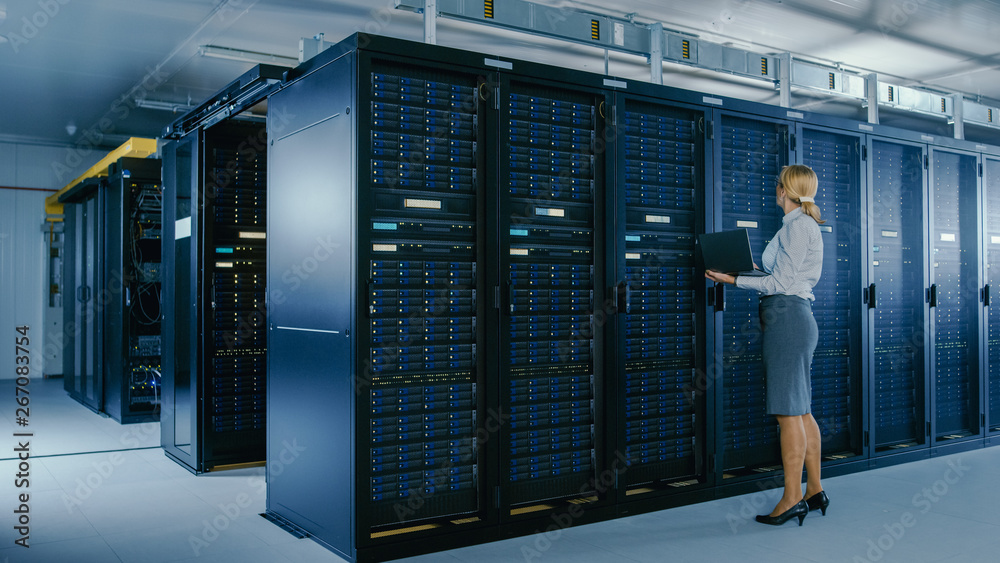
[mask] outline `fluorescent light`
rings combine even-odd
[[[299,62],[297,58],[278,55],[210,45],[202,45],[199,49],[199,55],[206,57],[224,59],[258,64],[268,64],[291,67],[297,66]]]
[[[174,113],[178,113],[187,112],[196,107],[196,106],[184,103],[178,103],[146,99],[144,98],[136,98],[134,101],[136,107],[140,108],[166,111],[170,111]]]

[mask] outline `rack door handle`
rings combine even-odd
[[[865,293],[866,300],[869,309],[873,309],[877,308],[877,301],[876,284],[870,284]]]
[[[990,295],[989,291],[991,286],[987,283],[982,290],[982,301],[984,306],[987,307],[990,305]]]
[[[932,308],[937,306],[937,288],[936,284],[932,284],[926,291],[926,300]]]
[[[717,283],[715,286],[715,302],[714,304],[716,312],[725,312],[725,283]]]

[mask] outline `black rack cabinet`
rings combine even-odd
[[[500,82],[501,163],[499,169],[500,219],[500,279],[506,295],[502,307],[500,335],[500,412],[509,413],[510,421],[505,426],[501,502],[512,507],[511,514],[527,511],[522,505],[569,497],[591,498],[598,469],[599,429],[603,429],[596,402],[602,400],[602,339],[594,318],[595,305],[603,300],[599,245],[604,235],[597,217],[598,203],[603,197],[603,154],[596,154],[595,141],[604,129],[600,112],[606,106],[603,94],[546,85],[543,81],[513,78]]]
[[[861,205],[862,181],[865,177],[862,159],[863,138],[859,135],[802,126],[800,130],[798,151],[802,162],[815,170],[819,183],[817,203],[821,207],[825,223],[819,226],[824,242],[823,273],[814,291],[813,311],[819,330],[819,337],[812,364],[812,413],[818,424],[823,438],[822,455],[825,460],[841,460],[864,454],[863,421],[862,330],[865,317],[864,311],[863,270],[856,265],[863,263],[865,234],[861,220]]]
[[[895,452],[927,443],[927,411],[925,397],[927,386],[926,362],[928,310],[925,298],[924,207],[926,147],[920,145],[875,138],[870,141],[870,200],[868,210],[871,269],[868,302],[873,327],[870,352],[873,356],[870,370],[872,400],[871,441],[877,454]]]
[[[986,408],[988,416],[987,427],[990,433],[1000,432],[1000,306],[993,306],[992,301],[996,293],[1000,288],[1000,158],[983,156],[983,206],[985,259],[983,297],[986,319],[986,339],[987,351],[984,355],[988,391]]]
[[[724,290],[720,287],[716,290],[715,308],[721,323],[721,350],[715,350],[722,363],[721,427],[717,428],[717,436],[721,439],[722,469],[726,476],[735,476],[765,468],[780,467],[780,453],[776,422],[766,411],[758,306],[759,300],[755,292],[742,290]],[[782,167],[788,163],[788,124],[742,115],[722,114],[718,120],[717,147],[719,173],[721,180],[721,208],[717,218],[721,230],[744,228],[748,230],[752,251],[758,256],[781,226],[781,212],[776,206],[776,183]]]
[[[67,248],[64,285],[73,291],[73,299],[64,312],[66,326],[80,327],[67,333],[72,342],[67,344],[64,359],[64,386],[71,396],[95,411],[102,412],[122,423],[157,421],[160,407],[161,301],[160,257],[161,211],[160,160],[125,157],[111,164],[106,178],[87,180],[67,191],[60,199],[66,203]]]
[[[161,304],[162,300],[161,259],[162,207],[161,161],[152,159],[123,158],[110,166],[106,180],[108,197],[104,215],[106,230],[103,257],[105,286],[111,299],[107,302],[105,316],[103,376],[105,397],[104,409],[111,417],[123,423],[155,421],[159,418],[161,379]]]
[[[364,49],[370,38],[362,34],[310,62],[268,101],[271,115],[293,115],[283,132],[271,128],[270,181],[276,195],[268,207],[270,262],[269,459],[277,459],[289,443],[304,448],[301,457],[279,469],[268,465],[268,512],[274,519],[292,522],[347,559],[377,557],[410,540],[427,550],[445,534],[458,533],[471,542],[491,517],[487,510],[495,495],[487,493],[486,451],[496,466],[497,431],[510,418],[486,406],[486,310],[494,305],[494,292],[487,292],[484,111],[494,103],[495,76],[483,67],[483,57],[440,64]],[[337,58],[331,53],[350,43],[349,54]],[[400,44],[389,52],[407,52]]]
[[[706,379],[704,375],[704,310],[694,305],[704,298],[701,272],[696,269],[695,234],[704,232],[705,138],[706,110],[619,94],[615,101],[617,150],[616,191],[611,208],[618,228],[614,231],[614,304],[617,314],[615,341],[620,342],[615,368],[620,413],[616,430],[619,453],[627,459],[627,470],[619,474],[619,485],[632,495],[706,482]]]
[[[930,285],[928,298],[931,311],[931,323],[933,366],[932,372],[934,425],[933,432],[935,443],[940,444],[981,435],[980,346],[979,243],[978,215],[979,187],[979,155],[932,148],[929,155],[932,163],[930,185]]]
[[[264,461],[265,457],[266,397],[266,168],[265,127],[261,122],[227,120],[206,129],[198,129],[164,147],[164,271],[171,277],[164,298],[164,402],[160,439],[167,455],[196,474],[220,466]]]

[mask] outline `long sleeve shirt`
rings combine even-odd
[[[755,290],[766,295],[780,294],[798,296],[811,301],[816,300],[812,290],[820,278],[823,258],[823,244],[821,233],[815,220],[797,208],[786,214],[782,219],[783,225],[765,249],[761,259],[761,268],[770,275],[762,276],[739,276],[736,281],[737,287]]]

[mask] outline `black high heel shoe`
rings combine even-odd
[[[765,524],[779,526],[791,519],[797,517],[799,526],[802,526],[805,516],[809,513],[809,508],[807,504],[804,500],[800,500],[798,503],[778,516],[762,515],[756,515],[756,521]]]
[[[827,508],[831,502],[825,491],[821,491],[806,499],[806,502],[810,511],[820,510],[824,516]]]

